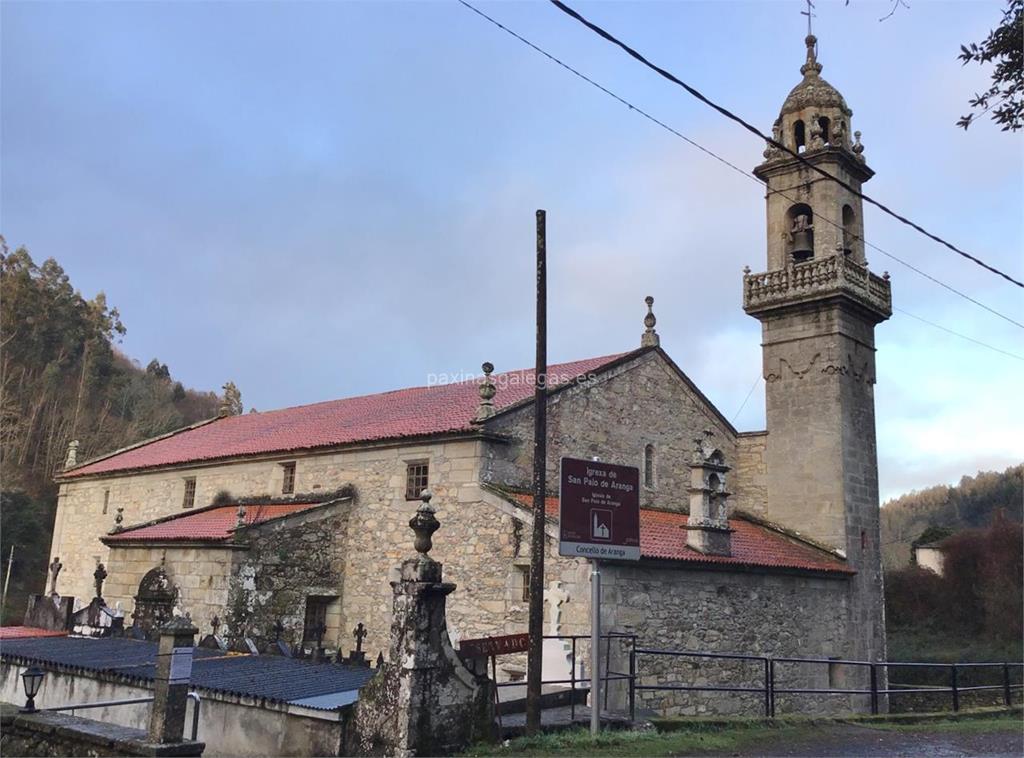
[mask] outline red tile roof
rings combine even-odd
[[[104,537],[106,543],[115,544],[145,541],[188,541],[223,542],[231,538],[236,527],[238,505],[231,504],[201,509],[191,513],[173,516]],[[318,502],[276,504],[246,505],[245,524],[255,524],[322,505]]]
[[[43,637],[48,637],[67,636],[68,631],[55,631],[25,626],[4,626],[0,628],[0,640],[11,639],[19,639]]]
[[[689,522],[686,514],[648,509],[640,509],[641,555],[646,558],[674,560],[706,564],[720,564],[793,569],[850,574],[855,573],[841,560],[816,547],[786,536],[779,532],[743,518],[728,519],[732,530],[732,556],[707,555],[686,546],[686,531],[681,528]],[[556,520],[559,513],[559,498],[550,496],[545,498],[545,513]],[[514,501],[527,507],[532,507],[532,495],[525,493],[509,493]]]
[[[273,411],[228,417],[175,433],[65,472],[62,476],[75,477],[246,455],[301,450],[360,442],[402,438],[472,430],[471,421],[479,404],[478,379],[458,383],[414,388],[325,402]],[[493,375],[497,390],[494,402],[497,409],[505,409],[533,395],[535,370],[530,368]],[[617,354],[550,366],[548,372],[549,387],[566,384],[605,366],[628,354]]]

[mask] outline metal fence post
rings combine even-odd
[[[1006,706],[1012,706],[1012,698],[1010,684],[1009,667],[1008,663],[1003,662],[1003,678],[1004,700]]]
[[[629,666],[629,699],[630,719],[631,723],[635,721],[635,702],[636,670],[636,639],[634,635],[631,640],[631,644]]]
[[[775,660],[769,657],[770,685],[770,716],[773,720],[776,715],[775,686]]]
[[[952,664],[951,669],[951,681],[952,701],[954,713],[959,710],[959,697],[957,673],[957,668],[956,664]]]
[[[574,721],[575,715],[575,710],[576,698],[575,694],[576,678],[576,647],[577,637],[573,636],[571,639],[572,644],[571,663],[571,689],[572,691],[570,709],[571,713],[571,720]]]
[[[870,678],[871,700],[871,711],[872,715],[878,715],[878,688],[876,664],[872,663],[870,665]]]

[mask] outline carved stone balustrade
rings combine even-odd
[[[849,257],[838,255],[791,264],[784,269],[758,273],[744,273],[744,310],[752,315],[829,298],[843,298],[853,301],[871,313],[880,321],[890,318],[892,312],[890,283],[887,278],[879,277]]]

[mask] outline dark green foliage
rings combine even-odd
[[[911,562],[911,545],[920,539],[929,527],[943,528],[953,531],[986,527],[998,510],[1003,509],[1009,520],[1020,522],[1024,519],[1024,463],[1007,469],[1003,472],[980,472],[974,477],[964,476],[954,488],[942,485],[910,493],[885,503],[881,512],[881,534],[883,550],[883,561],[887,569],[903,568]]]
[[[982,42],[962,45],[958,58],[966,65],[972,62],[982,65],[993,64],[990,88],[981,93],[977,93],[969,102],[972,112],[957,120],[957,125],[966,129],[979,117],[988,112],[991,119],[1005,131],[1016,131],[1024,127],[1024,0],[1008,0],[1001,22]]]
[[[26,607],[29,592],[44,590],[39,586],[29,586],[28,578],[38,579],[46,575],[46,567],[50,560],[50,530],[54,515],[55,500],[35,500],[22,491],[2,491],[0,495],[0,553],[2,557],[3,575],[6,579],[11,548],[15,548],[14,559],[6,605],[2,610],[2,621],[6,624],[19,622]]]
[[[5,501],[3,544],[17,544],[16,562],[11,585],[22,591],[40,592],[45,571],[36,571],[17,561],[20,553],[42,553],[45,566],[56,496],[54,478],[63,468],[70,440],[79,440],[78,463],[158,434],[216,415],[218,400],[214,393],[196,393],[173,381],[168,367],[155,358],[144,369],[119,352],[114,344],[126,331],[116,308],[109,307],[102,292],[89,301],[76,291],[61,266],[53,258],[37,265],[23,246],[12,252],[0,236],[0,462],[5,490],[23,492],[31,507],[12,502],[9,518]]]

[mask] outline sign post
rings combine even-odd
[[[591,733],[596,736],[600,730],[600,611],[601,583],[599,560],[640,560],[639,497],[639,468],[564,457],[561,461],[559,509],[559,556],[586,557],[591,560]]]

